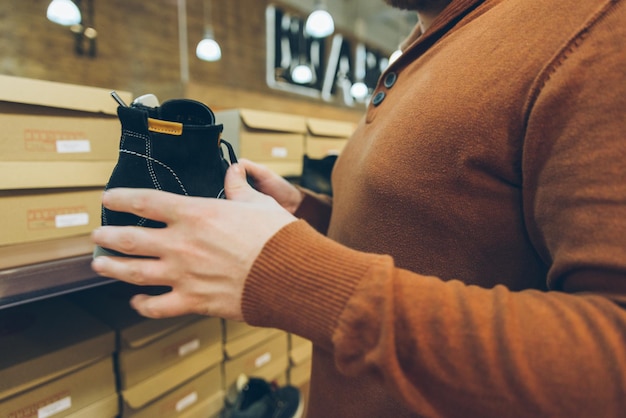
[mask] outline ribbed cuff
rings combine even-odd
[[[256,260],[246,281],[243,294],[242,307],[244,318],[251,325],[283,329],[311,340],[318,345],[331,348],[331,339],[339,317],[361,279],[370,266],[379,256],[355,251],[341,245],[320,234],[302,220],[290,224],[281,229],[266,245]]]

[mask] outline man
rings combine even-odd
[[[93,265],[95,272],[132,283],[172,286],[172,292],[158,297],[137,296],[131,303],[144,316],[159,317],[195,312],[248,321],[254,325],[281,328],[313,340],[315,348],[308,417],[619,417],[626,411],[626,145],[626,0],[470,0],[432,1],[408,0],[391,4],[417,10],[422,26],[407,40],[403,55],[384,72],[362,122],[337,162],[333,175],[334,201],[298,191],[262,167],[246,161],[229,169],[226,181],[227,201],[184,197],[146,190],[112,190],[103,196],[105,206],[167,222],[165,229],[102,228],[93,233],[95,243],[128,253],[155,256],[157,260],[97,258]],[[245,173],[254,177],[259,193],[246,185]]]

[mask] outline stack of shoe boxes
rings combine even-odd
[[[307,128],[307,134],[305,138],[305,147],[304,152],[309,158],[316,159],[321,159],[330,155],[339,155],[356,127],[354,123],[348,122],[314,118],[307,118],[306,122]]]
[[[102,187],[106,182],[116,162],[120,130],[115,103],[105,89],[0,75],[0,189],[0,231],[0,246],[58,238],[88,233],[100,224],[100,199]],[[125,100],[130,100],[130,93],[120,92]]]
[[[115,336],[112,329],[73,304],[55,298],[0,311],[0,418],[28,417],[111,418],[118,416],[119,409],[113,364],[113,354],[115,346]]]
[[[234,109],[215,112],[216,122],[224,125],[222,137],[227,141],[232,144],[237,156],[248,159],[264,165],[284,177],[295,177],[300,176],[302,169],[302,160],[304,152],[304,143],[306,131],[306,119],[300,116],[274,112],[246,109]]]
[[[223,407],[224,396],[221,366],[223,357],[221,319],[194,315],[161,319],[150,319],[139,316],[130,306],[129,301],[135,293],[147,291],[120,283],[115,283],[67,297],[113,328],[117,332],[116,367],[121,403],[121,417],[143,418],[165,417],[204,418],[215,416]]]
[[[288,334],[278,329],[253,327],[244,323],[223,320],[223,335],[225,359],[223,363],[224,377],[224,389],[228,396],[228,400],[232,402],[236,394],[236,380],[242,374],[251,377],[261,378],[269,382],[274,382],[281,386],[287,383],[288,355]]]

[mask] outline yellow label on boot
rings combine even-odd
[[[166,134],[179,136],[182,135],[183,129],[183,125],[182,123],[167,121],[157,120],[159,119],[148,118],[148,127],[149,131]]]

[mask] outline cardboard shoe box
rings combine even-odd
[[[304,139],[306,132],[306,121],[304,117],[281,113],[247,109],[235,109],[215,112],[216,122],[224,125],[222,138],[232,144],[237,156],[265,165],[273,171],[285,177],[300,176],[302,171],[302,160],[304,152]]]
[[[142,317],[130,307],[129,300],[136,293],[156,294],[160,292],[119,283],[109,285],[67,296],[113,328],[117,334],[116,367],[123,406],[124,410],[137,412],[170,391],[188,381],[202,372],[220,364],[223,357],[221,319],[194,315],[160,319],[151,319]]]
[[[0,311],[0,417],[4,418],[21,416],[58,417],[72,416],[86,409],[97,412],[97,416],[105,418],[114,417],[118,412],[113,359],[115,336],[111,328],[71,303],[56,298],[19,306]]]
[[[100,225],[102,188],[81,189],[0,191],[0,232],[0,246],[40,241],[56,238],[71,237],[89,233]]]
[[[163,291],[155,288],[145,289],[119,282],[102,287],[92,289],[68,296],[76,303],[115,330],[117,334],[117,363],[121,389],[128,389],[150,379],[154,380],[161,373],[167,373],[170,367],[179,365],[190,357],[203,353],[201,362],[195,365],[197,373],[220,362],[223,358],[221,320],[217,318],[194,315],[157,319],[143,318],[130,305],[130,298],[137,293],[157,294]],[[163,385],[173,387],[168,381]]]
[[[79,416],[89,411],[99,417],[106,418],[114,418],[119,412],[115,390],[115,377],[113,373],[113,361],[111,356],[89,365],[50,381],[43,385],[34,387],[31,391],[5,400],[0,405],[0,417],[9,418],[25,416],[50,417],[60,418],[65,417]],[[115,404],[110,400],[115,397]]]
[[[121,129],[117,114],[117,105],[110,95],[110,90],[100,88],[0,75],[0,122],[3,128],[0,134],[0,190],[29,188],[104,186],[117,159],[118,147]],[[131,100],[131,93],[121,91],[117,93],[129,104]]]
[[[293,334],[289,334],[289,358],[290,362],[289,371],[289,383],[295,386],[300,387],[307,383],[310,379],[311,366],[312,362],[312,343],[308,340]]]
[[[159,397],[155,400],[146,400],[138,398],[130,400],[126,399],[122,413],[122,417],[145,418],[176,417],[184,418],[206,418],[218,413],[223,408],[224,394],[222,387],[222,377],[221,368],[218,364]]]
[[[307,133],[305,141],[305,153],[309,158],[316,159],[321,159],[330,155],[339,155],[345,146],[349,138],[357,126],[353,123],[349,122],[312,118],[307,118]]]
[[[226,393],[231,393],[239,375],[244,374],[250,377],[257,377],[262,378],[268,381],[275,381],[280,384],[286,383],[286,375],[289,362],[288,355],[288,350],[287,333],[278,330],[277,332],[271,333],[269,337],[252,346],[248,346],[246,350],[233,357],[229,357],[223,362],[224,372],[224,388]]]
[[[224,354],[226,359],[232,359],[247,351],[252,347],[256,346],[274,336],[284,332],[277,329],[271,328],[254,327],[242,322],[226,320],[222,320]]]

